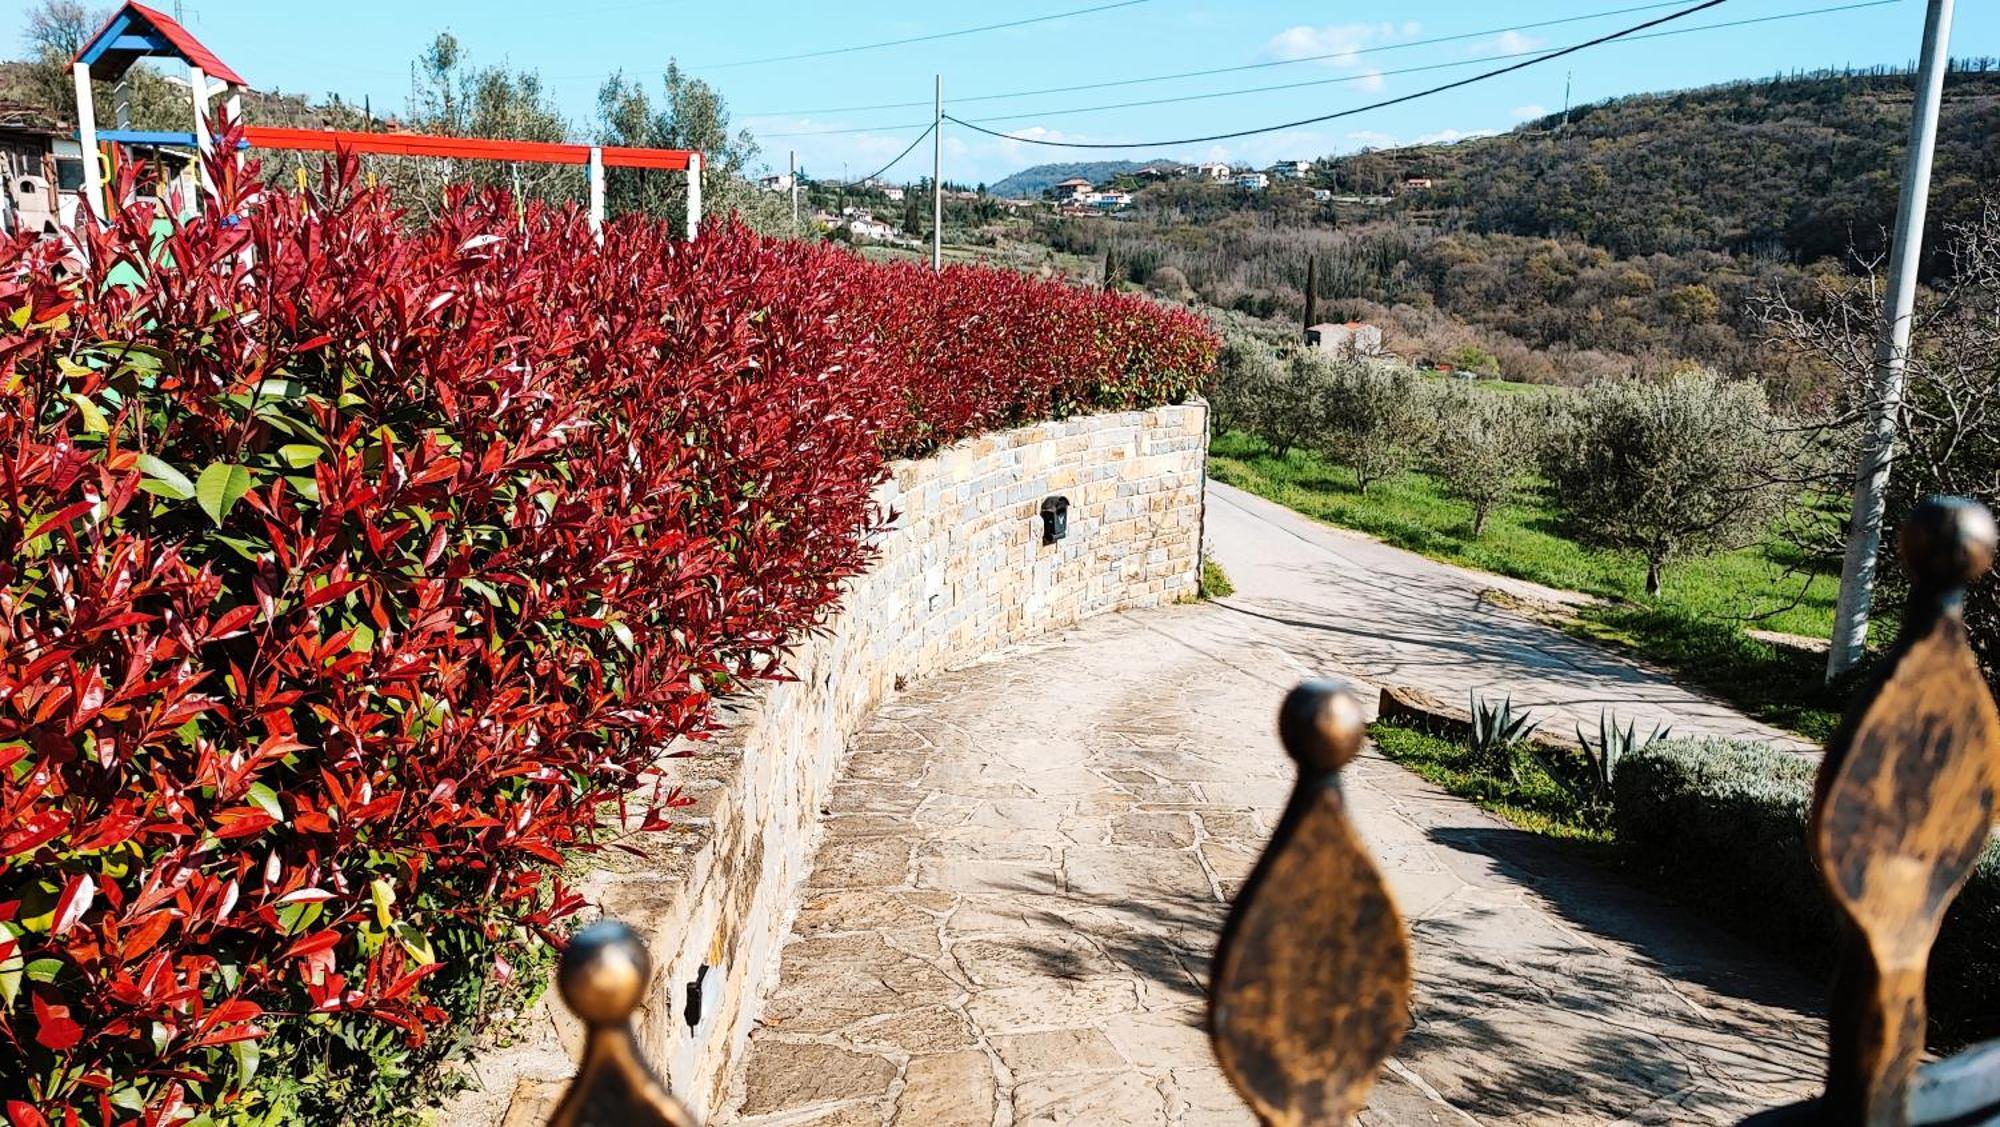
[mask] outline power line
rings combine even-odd
[[[1102,89],[1305,64],[1467,40],[1492,35],[1524,31],[1676,6],[1684,0],[1663,0],[1659,2],[1594,12],[1536,22],[1381,45],[1353,50],[1135,78],[957,98],[952,101],[960,104]],[[809,116],[926,107],[930,102],[914,101],[806,110],[793,110],[746,114],[747,118]]]
[[[1461,68],[1510,59],[1531,58],[1539,60],[1546,52],[1538,49],[1460,60],[1321,79],[1128,102],[1020,113],[976,119],[982,123],[1029,120],[1123,109],[1201,101],[1371,80],[1376,78]],[[1629,36],[1619,42],[1636,42],[1840,12],[1898,4],[1904,0],[1860,0],[1854,3]]]
[[[1118,0],[1091,7],[992,24],[871,43],[716,64],[696,69],[715,70],[818,58],[934,41],[1049,22],[1144,4],[1152,0]]]
[[[925,140],[930,137],[937,127],[935,122],[907,146],[900,154],[899,154],[880,169],[873,173],[863,177],[861,182],[865,184],[882,176],[907,157]]]
[[[1677,12],[1530,59],[1414,93],[1336,112],[1274,125],[1192,138],[1139,142],[1066,142],[1020,136],[986,128],[947,114],[945,119],[983,134],[1015,142],[1055,148],[1089,149],[1159,148],[1234,139],[1313,125],[1414,101],[1495,78],[1629,36],[1721,5],[1728,0],[1705,0]]]
[[[1510,59],[1541,59],[1547,52],[1533,50],[1329,78],[1125,102],[982,117],[961,124],[975,125],[1029,120],[1218,99],[1372,80],[1376,78],[1461,68]],[[1898,4],[1904,0],[1862,0],[1852,3],[1626,36],[1616,42],[1630,43]],[[772,139],[795,137],[826,136],[921,128],[923,121],[891,125],[863,126],[766,134],[759,136]]]

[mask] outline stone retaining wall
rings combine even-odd
[[[647,940],[655,960],[655,985],[637,1023],[642,1049],[679,1095],[704,1117],[718,1104],[753,1023],[816,842],[818,812],[829,794],[848,738],[865,717],[903,685],[1007,645],[1109,611],[1191,598],[1198,580],[1207,411],[1200,403],[1036,425],[959,444],[924,460],[898,463],[876,499],[900,516],[880,538],[877,565],[850,585],[838,616],[799,649],[790,665],[798,680],[771,687],[735,708],[723,733],[673,768],[673,778],[697,802],[678,819],[681,829],[645,839],[643,858],[613,852],[592,857],[581,889],[606,915],[625,920]],[[573,1069],[582,1032],[550,992],[526,1021],[517,1044],[485,1052],[470,1064],[475,1086],[444,1109],[440,1122],[539,1125]],[[1058,494],[1069,499],[1067,538],[1044,545],[1041,502]],[[1034,701],[1021,701],[1022,722],[1034,723]]]

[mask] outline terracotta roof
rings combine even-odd
[[[169,42],[185,61],[201,69],[206,75],[246,89],[250,84],[193,36],[190,32],[169,16],[138,3],[127,3],[115,13],[78,54],[77,61],[91,53],[101,39],[125,17],[145,24]],[[116,78],[142,56],[139,52],[114,48],[98,52],[101,61],[107,65],[107,77]]]

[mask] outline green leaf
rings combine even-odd
[[[156,1056],[165,1056],[170,1042],[170,1032],[164,1023],[156,1021],[151,1023],[151,1040]]]
[[[379,925],[385,929],[392,926],[393,917],[392,909],[395,899],[394,885],[384,876],[371,882],[371,896]]]
[[[437,961],[432,947],[427,937],[410,924],[401,920],[396,920],[390,926],[391,933],[407,952],[421,964],[429,964]]]
[[[239,1083],[246,1085],[256,1076],[260,1059],[260,1052],[257,1040],[241,1040],[232,1043],[231,1048],[239,1073]]]
[[[287,821],[282,803],[273,789],[264,783],[253,783],[248,789],[248,800],[280,823]]]
[[[139,454],[136,460],[137,466],[145,476],[140,488],[153,494],[175,500],[186,500],[194,497],[196,493],[195,483],[177,468],[152,454]]]
[[[58,958],[42,958],[26,963],[26,976],[30,981],[47,984],[54,982],[63,965],[63,961]]]
[[[202,509],[219,528],[229,513],[254,484],[249,468],[225,463],[214,463],[203,469],[195,485],[195,496]]]
[[[323,452],[319,447],[308,444],[286,444],[278,449],[279,456],[292,468],[300,468],[311,465],[321,457]]]
[[[63,394],[77,409],[83,420],[85,432],[93,434],[109,433],[109,423],[102,410],[89,398],[78,393],[71,392]]]
[[[24,958],[17,942],[8,958],[0,963],[0,1014],[10,1010],[19,994],[24,976]],[[21,932],[10,924],[0,922],[0,932],[16,940],[20,938]]]

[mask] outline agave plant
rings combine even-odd
[[[1516,711],[1509,696],[1497,705],[1485,700],[1475,690],[1470,696],[1471,732],[1470,749],[1473,762],[1496,774],[1503,774],[1511,781],[1519,782],[1519,759],[1515,749],[1540,726],[1526,710]]]
[[[1629,722],[1621,729],[1610,710],[1601,710],[1597,736],[1594,742],[1578,724],[1575,732],[1587,766],[1582,778],[1575,778],[1573,772],[1551,772],[1583,806],[1607,810],[1612,802],[1612,788],[1619,765],[1632,755],[1670,737],[1673,729],[1656,726],[1643,740],[1636,736],[1636,722]]]

